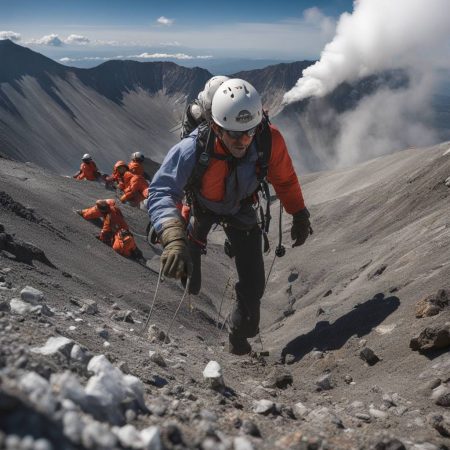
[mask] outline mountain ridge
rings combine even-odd
[[[178,141],[179,131],[170,131],[181,120],[186,103],[195,98],[212,75],[204,69],[198,68],[189,69],[170,62],[107,61],[92,69],[82,69],[65,67],[39,54],[8,41],[0,41],[0,57],[7,52],[9,60],[22,61],[12,73],[6,66],[0,67],[0,126],[0,152],[22,161],[32,161],[63,174],[75,170],[83,153],[91,153],[104,171],[119,159],[127,159],[133,151],[141,151],[158,162],[162,160],[169,148]],[[285,90],[299,78],[305,62],[279,65],[280,75],[275,76],[276,66],[256,72],[255,81],[259,76],[267,85],[267,89],[261,92],[264,104],[274,113],[279,107]],[[65,157],[61,156],[60,148],[64,148]]]

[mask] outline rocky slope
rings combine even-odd
[[[225,352],[226,332],[222,327],[232,300],[231,289],[224,290],[234,276],[233,263],[222,253],[223,232],[214,230],[204,262],[204,287],[200,296],[184,300],[167,339],[160,333],[168,331],[184,291],[169,279],[160,284],[149,333],[140,334],[157,287],[158,250],[144,243],[146,213],[127,206],[121,207],[149,264],[144,266],[123,258],[94,238],[98,229],[72,212],[112,194],[99,184],[63,178],[34,165],[0,159],[0,448],[69,449],[287,449],[388,449],[441,450],[449,448],[450,423],[450,366],[449,247],[450,143],[427,149],[412,149],[341,171],[310,174],[301,180],[313,220],[314,234],[302,248],[289,249],[289,220],[285,216],[283,240],[288,250],[283,258],[274,260],[273,251],[267,255],[266,268],[269,280],[262,305],[261,337],[253,341],[254,356],[236,357]],[[271,241],[277,243],[276,224],[274,219]]]

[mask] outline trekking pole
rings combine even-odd
[[[166,343],[168,337],[175,319],[182,304],[188,292],[190,283],[190,277],[188,277],[186,283],[185,289],[179,304],[175,312],[170,324],[166,335],[164,339],[164,343]]]
[[[152,313],[159,288],[160,283],[162,276],[162,266],[161,266],[157,282],[157,284],[154,295],[151,307],[145,323],[144,327],[141,332],[141,336],[143,335],[148,326]]]
[[[283,244],[282,243],[282,216],[283,208],[280,203],[279,225],[279,238],[277,247],[276,247],[274,256],[270,267],[269,272],[266,278],[263,294],[265,292],[271,272],[273,268],[276,257],[283,257],[285,254],[285,248]]]
[[[217,326],[219,329],[219,323],[222,307],[226,292],[230,283],[231,277],[231,271],[224,289],[220,305],[216,322],[217,322]]]

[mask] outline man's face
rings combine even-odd
[[[230,133],[213,123],[213,129],[217,136],[219,137],[226,148],[232,155],[234,157],[238,159],[244,157],[248,148],[253,140],[254,134],[250,135],[244,132],[239,137],[235,136],[233,132]]]

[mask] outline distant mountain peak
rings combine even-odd
[[[0,66],[0,82],[12,82],[26,75],[36,76],[45,72],[61,73],[65,71],[66,67],[45,56],[26,47],[16,44],[9,39],[0,41],[0,60],[2,63]]]

